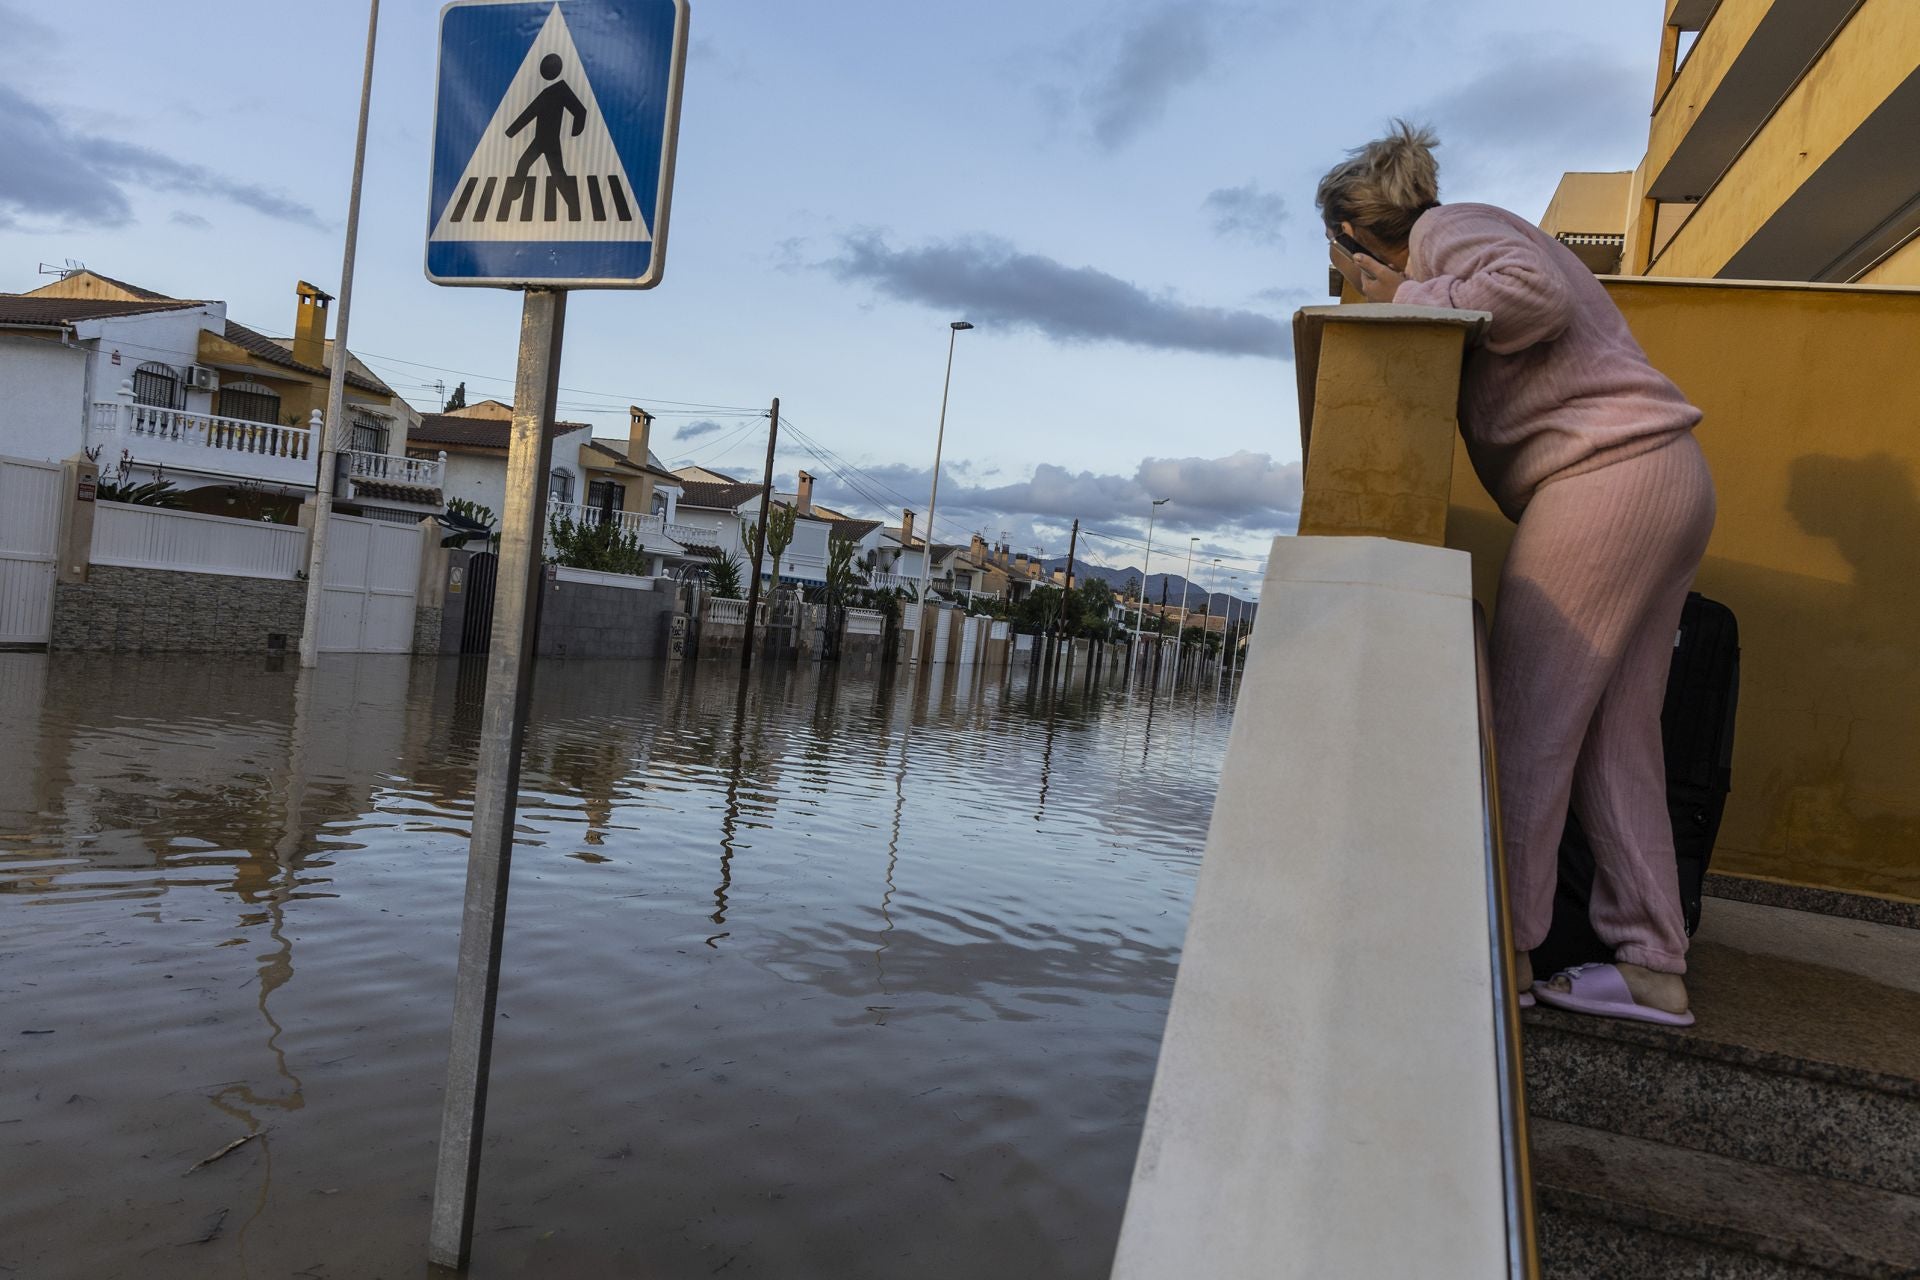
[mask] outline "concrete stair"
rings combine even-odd
[[[1690,960],[1689,981],[1699,1022],[1685,1030],[1591,1018],[1539,1007],[1525,1015],[1525,1049],[1544,1275],[1554,1280],[1696,1277],[1731,1280],[1801,1280],[1804,1276],[1920,1277],[1920,929],[1895,905],[1823,894],[1798,901],[1840,916],[1781,905],[1710,897]],[[1759,898],[1736,882],[1716,881],[1719,890]]]

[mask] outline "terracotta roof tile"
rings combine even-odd
[[[745,482],[724,484],[692,481],[682,481],[682,492],[677,505],[708,509],[732,510],[750,499],[757,499],[762,490],[762,485]]]
[[[197,307],[199,302],[157,299],[145,301],[50,297],[15,294],[0,294],[0,324],[61,325],[92,319],[140,314]]]
[[[329,370],[295,360],[290,351],[271,338],[229,319],[225,325],[225,336],[227,340],[270,363],[320,377],[328,376]],[[393,391],[378,379],[356,373],[350,367],[346,380],[348,384],[379,395],[392,396]]]
[[[408,432],[408,444],[444,444],[507,450],[510,441],[511,424],[508,420],[469,417],[444,414],[424,414],[419,425]],[[549,426],[549,434],[556,437],[583,428],[586,424],[570,422],[555,422]]]

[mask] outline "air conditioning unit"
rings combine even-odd
[[[217,372],[211,368],[199,366],[192,366],[187,371],[187,383],[194,390],[213,392],[218,389],[219,381]]]

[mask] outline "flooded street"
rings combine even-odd
[[[1210,689],[1150,701],[1117,685],[1048,696],[1014,675],[934,669],[926,682],[800,671],[574,662],[540,666],[528,734],[472,1272],[473,1276],[1104,1277],[1111,1259],[1230,717]],[[478,664],[345,656],[305,675],[251,661],[0,654],[0,1277],[422,1277],[483,677]]]

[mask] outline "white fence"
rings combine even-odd
[[[60,466],[0,457],[0,645],[39,645],[50,641],[57,535],[66,491]]]
[[[276,579],[293,579],[305,566],[306,531],[300,527],[102,501],[96,503],[91,559],[94,564]]]
[[[650,577],[587,570],[565,566],[554,566],[554,577],[559,581],[606,586],[624,589],[650,591],[655,589],[656,582],[664,580]],[[671,590],[671,579],[665,579],[669,584]]]
[[[991,624],[988,638],[992,641],[1000,641],[1008,639],[1010,634],[1010,623],[1005,620],[995,620]]]
[[[882,635],[884,628],[884,617],[878,610],[846,609],[846,634],[851,636],[860,635]]]
[[[889,590],[903,589],[917,596],[919,583],[918,579],[885,572],[874,572],[869,575],[868,585],[875,590]]]

